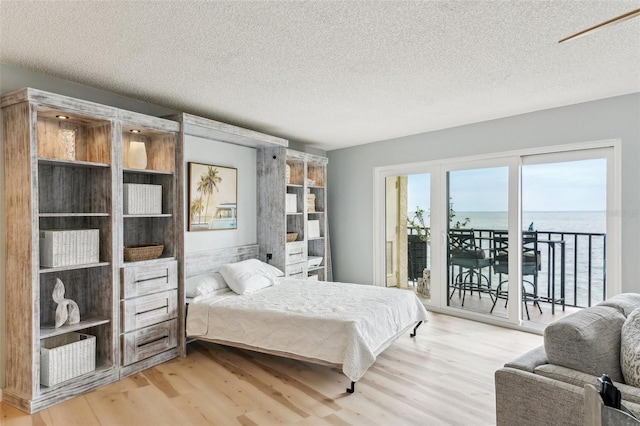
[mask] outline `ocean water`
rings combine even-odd
[[[539,232],[538,240],[563,240],[563,244],[555,243],[555,256],[550,243],[539,243],[538,248],[541,258],[541,269],[538,273],[538,293],[544,296],[551,293],[550,264],[554,261],[555,269],[556,296],[560,294],[561,271],[560,264],[561,250],[564,245],[565,258],[564,265],[565,299],[568,304],[580,306],[589,306],[603,300],[605,289],[605,265],[606,211],[565,211],[563,212],[522,212],[522,229],[527,230],[530,224]],[[507,212],[455,212],[454,222],[470,218],[465,228],[492,230],[507,230]],[[492,282],[499,283],[500,277],[493,275]],[[604,235],[576,235],[576,233],[599,234]],[[489,242],[485,241],[483,245],[488,246]]]
[[[523,230],[526,230],[533,221],[535,230],[541,231],[562,232],[606,233],[606,212],[602,211],[567,211],[563,212],[545,211],[540,212],[522,212],[522,218]],[[461,221],[467,218],[471,219],[467,228],[484,229],[507,229],[508,223],[507,212],[457,212],[454,221]]]

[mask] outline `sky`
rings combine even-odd
[[[606,211],[606,160],[601,159],[534,165],[522,166],[522,203],[523,211]],[[508,171],[507,167],[453,171],[449,173],[450,195],[454,210],[458,212],[475,211],[507,211],[507,191]],[[417,205],[427,210],[429,206],[429,196],[430,174],[408,175],[408,209],[413,212]]]

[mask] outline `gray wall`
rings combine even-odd
[[[640,292],[640,282],[637,278],[637,265],[640,253],[640,93],[627,95],[526,114],[368,144],[355,147],[329,151],[328,175],[330,179],[329,196],[330,222],[334,279],[338,281],[364,283],[373,283],[373,171],[374,167],[469,156],[548,146],[618,138],[622,140],[622,261],[622,291]]]
[[[211,248],[230,247],[240,245],[256,243],[256,154],[254,149],[205,140],[190,136],[185,142],[185,161],[204,161],[238,168],[239,178],[238,188],[239,194],[239,229],[234,231],[216,231],[185,234],[185,253]],[[0,63],[0,96],[23,87],[30,87],[141,113],[157,116],[169,115],[178,112],[83,85],[6,65]],[[5,386],[5,276],[4,159],[4,147],[0,151],[0,338],[0,389]],[[292,141],[289,147],[318,155],[325,155],[325,152],[310,148]],[[2,132],[2,120],[0,120],[0,135]]]

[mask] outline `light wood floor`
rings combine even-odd
[[[403,336],[385,351],[357,384],[355,394],[349,395],[344,392],[350,381],[340,373],[326,367],[204,343],[191,343],[187,357],[174,360],[29,416],[5,404],[0,404],[0,422],[3,426],[32,425],[197,425],[205,424],[238,425],[490,425],[495,423],[494,371],[517,355],[543,343],[540,336],[432,313],[430,322],[419,327],[417,338]]]

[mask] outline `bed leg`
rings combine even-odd
[[[348,387],[346,390],[347,393],[352,394],[354,393],[355,389],[355,382],[353,381],[351,381],[351,385],[349,389]]]
[[[411,338],[415,337],[417,333],[416,332],[417,328],[422,324],[422,321],[419,321],[413,330],[413,332],[409,334]]]

